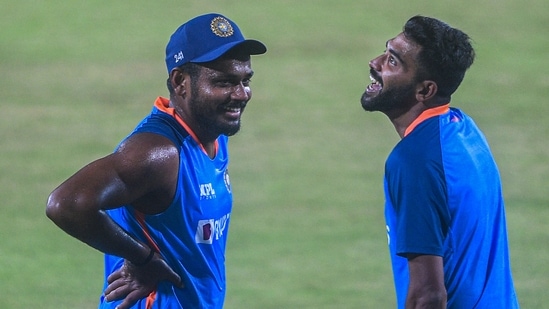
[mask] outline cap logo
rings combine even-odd
[[[234,31],[232,26],[228,20],[222,17],[217,17],[212,20],[210,25],[211,27],[212,32],[216,35],[220,37],[228,37],[232,35]]]

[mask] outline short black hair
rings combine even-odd
[[[190,76],[191,82],[191,87],[192,87],[196,88],[198,79],[202,66],[196,63],[192,63],[190,62],[178,67],[182,72],[186,73]],[[168,76],[167,83],[167,87],[170,94],[171,94],[175,91],[174,90],[171,84],[170,78]]]
[[[472,46],[470,37],[459,29],[453,28],[447,24],[437,19],[418,15],[411,18],[407,21],[403,28],[403,33],[406,38],[410,39],[422,47],[418,55],[419,69],[417,77],[421,79],[430,79],[436,82],[438,87],[438,95],[443,96],[450,97],[460,85],[464,77],[466,71],[473,63],[475,56],[475,52]]]

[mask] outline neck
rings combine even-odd
[[[214,158],[217,152],[217,141],[218,135],[213,135],[209,134],[201,129],[200,125],[196,124],[196,122],[186,121],[184,120],[188,127],[186,128],[188,132],[193,138],[199,144],[202,149],[210,158]]]
[[[404,111],[389,113],[391,112],[385,113],[388,117],[394,126],[397,132],[401,139],[404,138],[406,130],[411,123],[422,113],[428,108],[422,103],[418,103],[410,107],[408,110]]]
[[[205,143],[201,143],[201,145],[203,148],[203,149],[208,156],[208,157],[212,159],[216,156],[217,150],[217,145],[214,140],[214,142]]]
[[[200,146],[206,155],[207,154],[210,158],[214,158],[217,152],[217,136],[211,136],[204,132],[207,131],[202,130],[199,124],[191,118],[186,116],[186,115],[182,110],[175,106],[174,111],[174,115],[177,120]],[[173,106],[171,102],[169,103]]]
[[[449,103],[431,108],[426,108],[422,110],[424,111],[418,110],[412,114],[410,114],[408,119],[396,119],[392,120],[393,124],[394,124],[401,139],[413,131],[415,127],[427,119],[436,116],[441,115],[449,111]]]

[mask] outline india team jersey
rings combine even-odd
[[[504,208],[499,172],[485,138],[472,119],[458,109],[445,106],[425,111],[409,128],[404,137],[395,147],[388,157],[385,168],[385,192],[386,198],[385,213],[389,246],[397,295],[397,308],[404,308],[409,282],[408,264],[405,254],[412,253],[443,256],[445,285],[448,293],[447,308],[519,308],[511,274]]]
[[[185,287],[179,288],[166,281],[159,284],[157,291],[131,308],[222,308],[226,290],[225,265],[225,250],[232,206],[232,196],[227,167],[228,167],[227,136],[220,136],[217,141],[217,153],[214,159],[208,157],[185,124],[168,105],[168,99],[158,97],[152,111],[137,127],[131,135],[145,132],[158,134],[168,138],[178,147],[180,156],[179,174],[176,193],[169,208],[158,215],[145,215],[138,212],[130,206],[124,206],[107,212],[122,228],[135,237],[158,251],[173,270],[181,276]],[[107,277],[123,265],[123,259],[109,255],[105,255],[105,287]],[[101,297],[100,308],[114,308],[119,302],[108,303]]]

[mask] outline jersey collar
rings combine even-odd
[[[424,121],[430,118],[441,115],[449,111],[449,103],[434,108],[430,108],[424,111],[407,127],[405,131],[404,136],[406,136],[414,130],[417,126],[418,125]]]
[[[205,148],[199,140],[195,133],[192,130],[185,122],[176,112],[174,108],[169,105],[170,102],[169,99],[163,97],[159,97],[154,101],[154,106],[161,111],[170,115],[183,127],[196,142],[200,147],[205,154],[208,154]],[[218,142],[219,141],[215,140],[215,154],[218,150]]]

